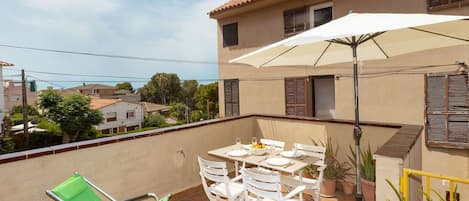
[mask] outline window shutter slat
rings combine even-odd
[[[468,90],[467,79],[467,75],[452,75],[448,77],[449,88],[448,103],[450,112],[451,111],[467,111],[468,109]]]
[[[449,131],[448,140],[450,142],[459,142],[461,143],[468,142],[468,135],[469,129],[468,115],[449,115],[448,122],[448,127]]]
[[[239,81],[237,80],[225,80],[224,82],[225,102],[225,116],[235,116],[239,115]]]
[[[286,113],[287,115],[306,116],[307,112],[306,99],[306,79],[308,78],[287,78],[285,79]]]
[[[445,85],[445,76],[430,76],[428,77],[427,78],[427,111],[432,112],[438,112],[445,111],[446,109],[445,96],[446,98]]]
[[[428,140],[433,141],[446,141],[445,130],[446,126],[445,125],[446,119],[445,115],[427,115],[428,125]]]

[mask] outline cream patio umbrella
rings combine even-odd
[[[469,44],[469,16],[456,16],[421,14],[408,14],[366,13],[360,14],[352,13],[318,27],[267,46],[230,61],[232,63],[241,63],[258,67],[285,66],[319,66],[336,63],[353,62],[355,112],[354,137],[356,143],[357,179],[357,189],[356,200],[361,201],[362,197],[360,180],[360,140],[362,132],[359,123],[358,75],[357,65],[358,61],[384,59],[394,56],[430,49]]]

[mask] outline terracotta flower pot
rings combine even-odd
[[[342,185],[343,191],[346,195],[350,195],[354,193],[355,188],[355,184],[350,182],[343,182]]]
[[[335,195],[336,184],[336,180],[323,179],[320,193],[321,193],[322,196],[327,197],[334,197]]]
[[[376,186],[375,182],[369,181],[362,178],[361,179],[362,190],[363,196],[365,201],[375,201],[376,199],[375,194],[375,190]]]

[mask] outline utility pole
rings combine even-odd
[[[186,123],[190,123],[189,120],[189,113],[188,102],[188,98],[186,97],[185,114],[186,112]]]
[[[210,119],[210,113],[209,104],[209,100],[207,100],[207,119]]]
[[[27,97],[26,92],[27,94],[26,87],[26,81],[25,76],[24,69],[21,70],[22,78],[22,104],[23,122],[23,129],[25,137],[26,145],[27,147],[29,144],[29,137],[28,126],[28,118],[27,101]]]

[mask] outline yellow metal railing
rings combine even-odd
[[[445,180],[449,181],[449,193],[450,201],[454,201],[454,192],[455,188],[454,187],[455,183],[469,184],[469,180],[462,179],[454,177],[444,176],[434,174],[422,171],[404,168],[403,171],[403,175],[400,179],[400,190],[404,199],[404,201],[410,201],[408,200],[409,192],[409,176],[411,175],[415,175],[425,177],[425,194],[430,195],[431,188],[430,183],[430,178]]]

